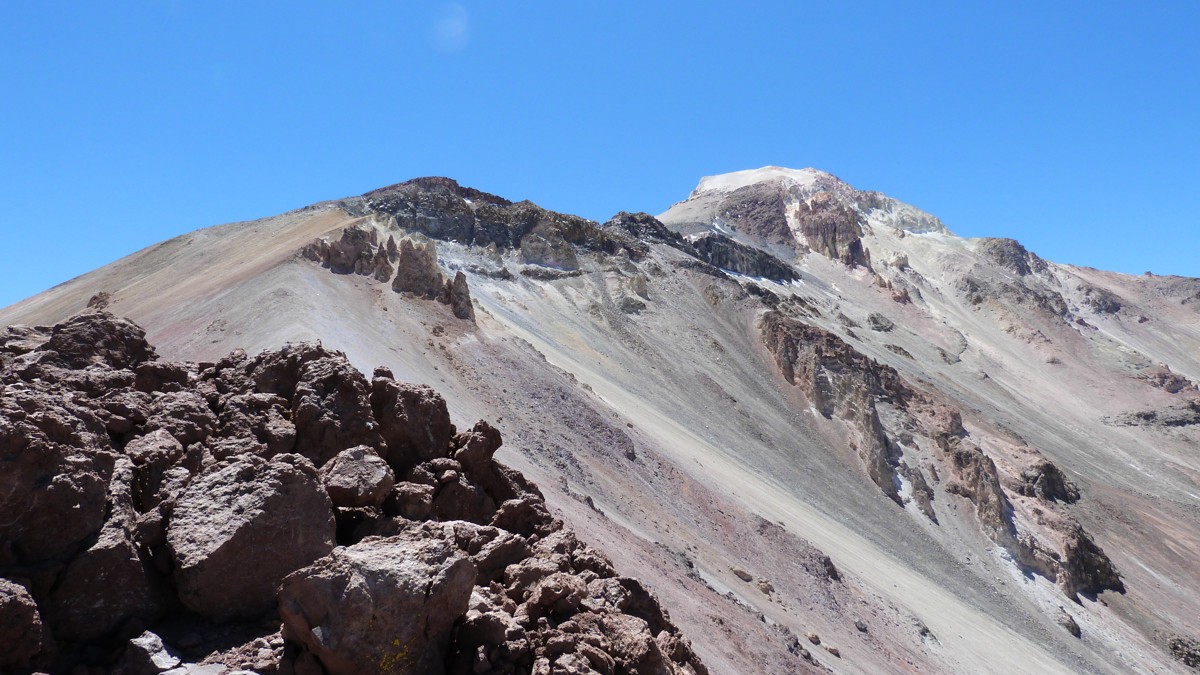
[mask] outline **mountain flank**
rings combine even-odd
[[[601,223],[467,188],[448,178],[422,178],[258,221],[220,226],[171,239],[1,311],[10,421],[25,390],[87,409],[113,398],[128,426],[93,411],[95,437],[54,439],[63,461],[19,484],[26,490],[52,489],[54,475],[79,476],[90,516],[74,520],[56,506],[41,521],[14,510],[5,596],[27,635],[37,619],[54,651],[22,653],[23,664],[54,655],[103,668],[141,653],[271,672],[400,668],[399,652],[359,641],[366,631],[313,621],[360,605],[328,601],[329,588],[395,589],[416,578],[444,580],[447,588],[410,672],[767,672],[1187,672],[1198,634],[1200,522],[1199,280],[1117,274],[1046,261],[1011,239],[960,239],[931,214],[819,171],[765,168],[704,178],[690,196],[660,214],[620,213]],[[259,555],[270,581],[239,588],[208,522],[240,522],[273,528],[272,510],[289,499],[307,524],[293,547]],[[101,542],[120,554],[138,612],[111,611],[107,624],[66,619],[56,602],[90,593],[67,570]],[[128,355],[104,366],[50,345],[66,326],[125,326],[135,320],[163,360]],[[123,509],[121,456],[133,465],[133,494],[159,494],[151,510]],[[32,534],[47,521],[68,541],[39,552]],[[162,478],[138,479],[138,457],[162,457]],[[132,524],[157,511],[166,539]],[[12,467],[29,460],[22,445],[2,448]],[[413,614],[392,590],[387,615]],[[221,515],[221,499],[247,505],[241,516]],[[371,667],[329,646],[346,641]],[[516,572],[549,557],[555,571]],[[397,559],[412,561],[409,578],[388,566]],[[230,582],[228,589],[205,585],[207,571]]]

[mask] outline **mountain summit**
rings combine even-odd
[[[88,447],[63,425],[40,425],[60,462],[46,470],[0,473],[0,515],[0,614],[48,638],[20,657],[29,669],[65,654],[101,669],[160,644],[169,653],[200,649],[173,628],[208,602],[184,569],[206,565],[216,539],[186,543],[179,520],[219,517],[211,501],[246,487],[255,472],[310,489],[342,464],[365,477],[388,462],[393,479],[328,478],[333,506],[306,510],[323,532],[273,604],[259,585],[252,621],[213,614],[227,632],[208,659],[251,668],[264,640],[263,668],[343,672],[348,662],[326,639],[343,618],[321,589],[364,568],[374,583],[401,578],[392,563],[416,546],[426,567],[504,556],[456,547],[521,537],[524,557],[472,587],[465,575],[420,649],[421,657],[481,672],[1043,672],[1178,671],[1200,660],[1200,569],[1190,552],[1200,550],[1200,279],[1114,274],[1046,261],[1014,240],[957,238],[932,214],[816,170],[766,167],[704,178],[690,195],[658,216],[622,212],[601,223],[469,188],[447,178],[423,178],[253,222],[224,225],[177,236],[0,311],[0,462],[33,462],[15,426],[52,418],[27,412],[32,395],[94,422]],[[144,511],[97,508],[126,480],[113,468],[130,456],[135,477],[154,446],[163,449],[162,494],[188,495]],[[111,557],[155,590],[132,622],[123,599],[76,581],[75,571]],[[128,318],[145,329],[120,328],[174,367],[108,361],[125,353],[89,323],[88,307]],[[63,480],[88,494],[88,518],[72,522]],[[80,606],[108,628],[84,635],[67,618]],[[439,405],[436,437],[405,431]],[[38,549],[40,522],[61,526],[54,551]],[[486,441],[502,469],[474,457],[468,445]],[[375,641],[362,647],[394,664],[398,653]],[[282,553],[266,569],[294,567]],[[179,416],[216,422],[176,425]],[[503,507],[509,491],[527,501]]]

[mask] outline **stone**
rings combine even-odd
[[[44,383],[37,387],[7,390],[0,400],[0,482],[0,558],[0,564],[12,562],[34,563],[69,557],[99,531],[104,519],[108,483],[116,457],[103,422],[91,411],[62,395],[53,384]]]
[[[894,322],[886,317],[878,313],[870,313],[867,318],[867,323],[869,328],[874,331],[881,332],[891,332],[895,327]]]
[[[146,631],[129,641],[114,671],[118,675],[155,675],[178,667],[182,664],[182,660],[168,649],[158,635],[150,631]]]
[[[1073,503],[1079,500],[1080,496],[1078,487],[1066,478],[1065,474],[1054,464],[1047,460],[1043,460],[1034,466],[1021,472],[1022,483],[1019,490],[1020,494],[1041,499],[1047,501],[1058,501],[1066,503]]]
[[[349,508],[367,506],[381,506],[393,488],[396,478],[387,463],[368,446],[357,446],[340,452],[320,470],[321,481],[334,506]]]
[[[370,394],[370,404],[387,450],[384,456],[398,477],[406,475],[410,469],[419,463],[448,455],[450,451],[450,442],[455,433],[444,399],[430,387],[397,382],[386,376],[372,379]]]
[[[367,672],[443,673],[443,656],[449,650],[452,626],[466,611],[476,573],[473,563],[449,540],[430,536],[426,530],[387,538],[370,537],[352,546],[342,548],[285,578],[280,586],[278,599],[285,639],[315,656],[330,675],[345,675]]]
[[[219,421],[202,396],[192,391],[183,391],[163,394],[153,400],[148,413],[148,419],[144,427],[145,431],[166,430],[184,447],[204,440],[217,431]]]
[[[295,452],[306,457],[319,467],[344,449],[360,445],[382,448],[382,442],[368,396],[369,387],[365,378],[340,352],[304,362],[298,369],[298,378],[291,400],[291,421],[295,428]]]
[[[57,639],[70,642],[89,642],[108,636],[130,619],[151,620],[161,613],[165,605],[157,578],[145,565],[132,539],[132,531],[135,526],[132,490],[134,474],[133,461],[121,457],[113,471],[108,500],[111,513],[94,544],[74,558],[60,574],[58,582],[44,604],[47,621]]]
[[[1075,638],[1081,638],[1081,630],[1073,616],[1065,610],[1065,608],[1060,607],[1056,618],[1056,622]]]
[[[311,463],[298,455],[280,455],[269,461],[255,456],[242,456],[212,466],[196,477],[180,496],[168,524],[167,541],[176,567],[175,574],[180,600],[190,609],[215,620],[255,617],[272,608],[278,583],[287,575],[327,554],[334,547],[335,525],[331,503]]]
[[[1168,649],[1174,658],[1189,667],[1196,669],[1200,669],[1200,641],[1185,636],[1173,635],[1168,640]]]
[[[54,326],[44,349],[56,353],[57,360],[69,368],[81,369],[94,364],[102,364],[114,369],[127,369],[141,363],[158,359],[155,350],[145,341],[145,332],[133,322],[102,311],[88,311],[69,318]]]
[[[976,252],[982,256],[1019,277],[1023,277],[1035,272],[1044,272],[1047,268],[1046,262],[1036,255],[1030,252],[1016,240],[1005,238],[987,238],[980,240]]]
[[[25,587],[13,581],[0,578],[0,645],[4,646],[0,651],[0,669],[25,669],[42,650],[44,643],[44,629],[38,607]]]
[[[462,271],[457,271],[452,281],[447,282],[449,300],[448,304],[452,307],[452,313],[459,319],[474,321],[475,317],[466,276]]]
[[[1070,521],[1067,526],[1064,535],[1062,558],[1062,571],[1059,582],[1067,596],[1073,598],[1078,594],[1093,596],[1106,590],[1124,592],[1125,588],[1120,575],[1111,561],[1104,552],[1078,523]]]

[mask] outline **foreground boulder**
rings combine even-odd
[[[103,312],[88,312],[52,328],[7,329],[0,346],[0,565],[0,672],[251,672],[294,673],[573,672],[704,673],[704,667],[654,598],[634,580],[619,578],[607,558],[577,541],[549,511],[537,487],[493,458],[502,441],[499,431],[482,421],[458,434],[443,398],[430,388],[396,381],[382,368],[370,382],[340,354],[315,343],[292,344],[251,358],[239,350],[213,364],[160,363],[136,325]],[[346,241],[344,265],[362,241]]]
[[[284,624],[284,637],[315,655],[330,675],[349,675],[371,672],[433,673],[444,671],[443,662],[454,622],[466,612],[477,571],[472,563],[450,540],[398,536],[389,538],[369,538],[353,546],[340,548],[312,565],[286,577],[279,590],[279,611]]]
[[[185,490],[173,512],[166,538],[176,565],[175,574],[180,600],[190,609],[216,620],[250,617],[273,608],[276,585],[287,574],[328,553],[334,547],[334,523],[331,504],[311,463],[298,455],[281,455],[270,461],[249,454],[214,466],[197,477]]]

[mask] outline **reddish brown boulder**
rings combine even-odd
[[[334,521],[331,503],[311,463],[297,455],[280,455],[269,461],[249,454],[210,467],[192,481],[180,497],[168,523],[167,541],[176,566],[175,574],[180,600],[190,609],[217,620],[254,616],[272,608],[277,585],[283,577],[328,553],[334,546]]]
[[[398,476],[406,475],[411,468],[418,463],[449,455],[450,443],[455,431],[444,399],[430,387],[397,382],[382,374],[377,374],[371,384],[370,403],[388,451],[383,455]]]
[[[46,383],[37,388],[7,388],[0,400],[0,481],[0,562],[18,561],[31,563],[69,556],[100,529],[105,515],[105,496],[115,457],[104,424],[95,414],[63,396]]]
[[[368,384],[363,375],[350,364],[341,353],[331,356],[312,360],[302,364],[292,399],[292,420],[296,435],[295,452],[308,458],[320,467],[343,449],[365,444],[375,449],[383,446],[368,398]]]
[[[368,446],[358,446],[340,452],[320,470],[321,480],[334,506],[349,508],[367,506],[381,506],[393,488],[395,477],[387,463]]]
[[[455,621],[465,613],[476,575],[476,568],[451,540],[435,536],[437,532],[422,528],[387,538],[369,537],[356,545],[336,549],[330,555],[285,578],[279,589],[279,612],[284,624],[284,638],[315,655],[330,675],[346,675],[369,672],[436,673],[444,671],[443,664]]]
[[[217,430],[219,422],[203,397],[191,390],[164,394],[155,399],[149,408],[149,416],[145,426],[145,431],[166,430],[184,446],[205,440]]]
[[[117,461],[110,486],[108,500],[111,513],[95,544],[73,559],[59,576],[59,581],[45,603],[47,622],[58,639],[67,642],[85,642],[98,639],[114,632],[126,621],[133,618],[148,620],[153,618],[164,608],[158,581],[146,568],[131,537],[135,515],[131,493],[134,474],[133,461],[123,457]]]
[[[43,650],[44,630],[38,609],[34,601],[24,586],[9,580],[0,578],[0,647],[0,669],[22,669],[28,666],[31,660]]]
[[[50,338],[42,349],[56,353],[58,361],[69,368],[81,369],[93,364],[103,364],[116,369],[130,368],[144,362],[158,359],[155,350],[146,342],[144,331],[131,321],[102,312],[85,312],[69,318],[53,327]]]

